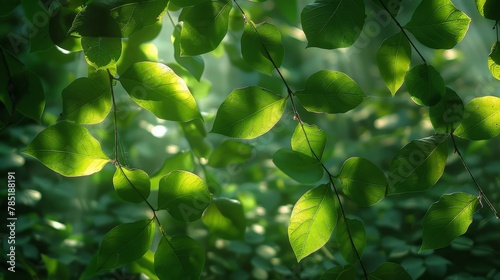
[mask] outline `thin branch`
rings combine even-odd
[[[123,170],[123,167],[120,162],[118,155],[119,155],[118,150],[119,149],[118,144],[118,139],[117,116],[117,109],[114,92],[113,85],[113,80],[115,79],[108,68],[107,70],[109,78],[112,98],[113,108],[114,137],[115,137],[114,141],[115,147],[115,158],[114,162],[117,167],[123,174],[127,181],[142,199],[147,205],[153,214],[153,219],[155,219],[160,231],[162,235],[171,247],[169,240],[168,242],[166,233],[162,226],[160,221],[155,211],[157,211],[147,199],[147,198],[142,195],[132,181],[128,177]]]
[[[403,34],[408,40],[413,48],[417,53],[425,64],[427,64],[427,62],[423,55],[420,52],[416,46],[406,32],[404,28],[395,17],[394,17],[385,4],[382,0],[379,0],[379,2],[394,21],[400,29]]]
[[[291,101],[292,108],[294,115],[294,119],[298,121],[312,155],[316,158],[328,175],[329,180],[337,198],[341,212],[342,218],[346,220],[346,214],[337,189],[333,180],[333,176],[325,165],[321,160],[312,147],[303,123],[300,116],[293,98],[293,92],[290,87],[270,53],[266,46],[261,42],[263,48],[266,53],[267,57],[273,65],[280,77],[287,90],[288,97]],[[357,249],[355,246],[353,238],[349,226],[346,221],[346,228],[349,236],[349,239],[357,258],[359,261],[363,271],[364,277],[368,280],[368,274]],[[261,37],[254,23],[249,20],[246,14],[238,3],[234,0],[233,1],[238,8],[242,14],[246,22],[250,24],[258,36]]]
[[[109,70],[108,68],[107,70],[109,78],[111,94],[112,98],[113,110],[113,115],[114,135],[114,140],[115,158],[114,160],[115,164],[121,166],[120,161],[119,163],[118,143],[118,138],[117,117],[117,109],[114,91],[113,82],[114,77],[113,76]]]
[[[452,141],[454,148],[454,152],[457,154],[465,168],[475,185],[479,192],[479,198],[480,204],[482,199],[483,199],[490,208],[494,214],[496,218],[496,219],[500,219],[499,213],[497,211],[484,192],[470,170],[463,157],[456,144],[453,133],[450,133]]]
[[[500,22],[497,20],[495,23],[494,27],[492,28],[495,29],[496,29],[496,41],[499,42],[499,34]]]

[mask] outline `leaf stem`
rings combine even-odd
[[[465,161],[461,153],[456,144],[456,143],[453,132],[451,133],[450,133],[452,141],[454,148],[454,152],[457,154],[465,168],[475,185],[479,192],[479,202],[481,203],[482,198],[490,208],[494,214],[496,219],[500,219],[499,213],[497,211],[486,195],[473,175],[471,171]]]
[[[306,141],[311,152],[321,165],[328,175],[329,179],[338,201],[341,211],[342,218],[345,220],[346,218],[346,214],[340,198],[340,195],[337,189],[333,180],[333,176],[328,169],[315,152],[312,147],[306,131],[304,127],[304,124],[301,118],[296,105],[293,99],[293,92],[290,87],[280,70],[276,63],[270,54],[268,48],[261,42],[262,46],[268,58],[271,62],[279,75],[282,81],[286,88],[288,96],[291,101],[292,108],[295,120],[297,120],[305,137]],[[355,246],[353,238],[349,227],[346,222],[346,226],[349,237],[350,242],[363,270],[364,278],[368,280],[368,274],[362,261],[360,254]],[[246,14],[236,0],[233,1],[240,11],[242,15],[245,20],[245,22],[249,22],[256,33],[260,38],[261,36],[253,22],[249,20]]]
[[[425,64],[427,64],[427,62],[423,55],[420,52],[409,36],[406,32],[404,28],[399,22],[392,14],[389,10],[385,4],[382,0],[379,0],[379,2],[394,21],[400,29],[403,34],[408,40],[413,48],[417,53]]]
[[[114,78],[108,68],[107,70],[109,78],[111,95],[112,96],[113,112],[113,116],[114,136],[114,143],[115,157],[114,161],[116,165],[120,165],[118,153],[118,138],[117,117],[117,109],[114,91],[113,80]]]

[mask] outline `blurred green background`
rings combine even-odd
[[[43,51],[29,52],[30,44],[25,44],[17,57],[42,79],[47,102],[41,125],[26,119],[0,133],[0,177],[4,178],[10,170],[17,174],[17,279],[29,279],[36,274],[42,280],[53,274],[77,280],[96,252],[104,234],[119,223],[130,222],[149,216],[147,206],[125,203],[115,194],[112,184],[113,166],[109,165],[98,174],[80,178],[65,178],[51,171],[35,160],[19,153],[43,128],[56,122],[62,107],[61,91],[76,78],[87,75],[87,66],[82,52],[66,53],[55,47]],[[384,24],[377,15],[378,6],[366,0],[368,15],[364,31],[357,43],[349,49],[327,50],[306,47],[307,42],[300,28],[300,11],[309,1],[276,0],[259,3],[239,1],[255,23],[269,21],[281,30],[285,53],[282,72],[294,91],[302,89],[308,76],[322,69],[343,71],[354,79],[369,97],[359,107],[345,114],[321,115],[300,111],[303,121],[316,124],[328,134],[327,148],[323,157],[331,173],[338,174],[343,160],[355,156],[365,157],[387,172],[392,156],[411,140],[433,135],[433,129],[428,117],[428,110],[413,103],[404,86],[393,98],[385,86],[376,65],[375,54],[382,41],[397,32],[395,23]],[[210,236],[201,221],[185,224],[176,221],[166,213],[161,214],[162,224],[170,234],[187,234],[205,245],[207,257],[202,279],[316,279],[329,268],[345,264],[333,241],[298,264],[287,239],[287,226],[293,204],[312,186],[300,185],[278,170],[271,161],[272,154],[280,148],[287,147],[296,124],[288,107],[284,117],[270,133],[256,139],[244,141],[254,146],[253,155],[248,162],[222,169],[205,166],[213,177],[209,181],[217,196],[235,198],[242,202],[248,223],[244,240],[228,241]],[[363,259],[369,272],[385,261],[398,262],[416,279],[500,279],[500,224],[487,207],[479,210],[468,232],[446,248],[417,253],[421,242],[421,220],[430,205],[443,194],[460,191],[476,194],[476,188],[450,146],[449,161],[442,179],[427,192],[387,197],[372,208],[361,208],[344,199],[348,216],[362,219],[369,238]],[[167,15],[161,23],[146,28],[123,42],[124,48],[118,67],[118,74],[134,61],[155,60],[168,64],[187,81],[203,114],[207,131],[211,128],[218,107],[233,89],[250,85],[260,85],[283,95],[287,93],[277,74],[267,76],[251,70],[238,54],[243,21],[237,10],[233,7],[230,31],[220,46],[214,52],[202,56],[206,66],[200,82],[176,65],[171,38],[174,28]],[[494,22],[481,18],[472,1],[455,1],[455,5],[473,19],[465,39],[452,50],[434,51],[416,43],[426,59],[440,71],[448,86],[454,89],[466,103],[475,97],[489,95],[500,96],[500,82],[492,77],[487,68],[487,56],[495,39]],[[132,103],[120,85],[114,88],[118,99],[120,141],[126,166],[143,168],[151,177],[172,156],[190,148],[179,123],[163,121]],[[500,210],[500,137],[487,141],[459,141],[458,145],[473,173],[495,206]],[[0,18],[0,45],[8,51],[12,51],[7,34],[22,31],[26,11],[20,6]],[[100,279],[152,279],[152,253],[127,268],[105,275]],[[109,117],[104,123],[88,127],[108,155],[113,155],[112,123]],[[398,19],[402,23],[407,23],[419,1],[404,1]],[[218,135],[208,134],[209,149],[216,147],[227,138]],[[2,188],[1,210],[6,209],[6,189]],[[206,159],[201,156],[195,169],[199,174]],[[176,22],[180,12],[170,11],[171,19]],[[2,235],[2,253],[8,248]],[[7,278],[6,268],[0,268],[0,274]],[[415,55],[413,66],[421,62]],[[154,201],[155,193],[149,198]]]

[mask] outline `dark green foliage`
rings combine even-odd
[[[498,207],[500,108],[498,86],[500,63],[498,1],[480,0],[458,3],[447,0],[402,1],[398,0],[318,0],[314,1],[216,0],[153,0],[33,1],[2,1],[0,40],[0,168],[7,176],[9,189],[1,192],[16,220],[16,279],[281,279],[450,279],[499,278]],[[0,278],[11,279],[10,269],[1,268]],[[4,251],[12,251],[11,243],[4,243]]]

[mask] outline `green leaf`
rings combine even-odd
[[[425,64],[421,64],[412,68],[406,75],[404,79],[411,97],[416,104],[423,106],[433,106],[439,102],[446,91],[446,89],[444,81],[440,74],[433,66]]]
[[[273,156],[273,161],[276,166],[286,174],[290,177],[298,182],[306,184],[314,183],[320,180],[323,176],[323,168],[320,161],[317,159],[296,151],[286,148],[282,148],[275,152]]]
[[[419,42],[430,48],[439,49],[452,49],[456,44],[462,40],[468,30],[471,19],[464,13],[456,8],[450,0],[423,0],[416,9],[410,21],[404,28],[411,32]]]
[[[307,256],[324,246],[331,236],[336,226],[339,217],[336,200],[329,184],[324,184],[310,190],[305,193],[297,202],[293,208],[288,229],[289,240],[298,262]]]
[[[229,15],[232,6],[232,2],[229,0],[205,0],[197,3],[190,9],[185,16],[183,27],[181,33],[181,55],[198,55],[209,52],[215,49],[226,35],[228,29]]]
[[[120,81],[125,89],[134,101],[140,106],[153,113],[159,118],[167,120],[186,122],[201,117],[195,100],[184,81],[174,73],[172,69],[165,65],[160,63],[150,62],[139,62],[130,66],[120,77]]]
[[[432,123],[437,133],[449,133],[454,131],[460,123],[463,117],[464,111],[464,107],[463,103],[461,99],[455,91],[447,87],[446,88],[446,93],[439,102],[435,105],[429,108],[429,116]]]
[[[472,195],[465,193],[444,194],[437,202],[433,203],[425,215],[422,221],[423,226],[422,243],[420,250],[420,252],[425,250],[442,248],[448,246],[453,239],[465,233],[472,222],[475,210],[479,201],[477,196]]]
[[[116,37],[91,37],[85,36],[81,38],[81,42],[86,61],[91,66],[98,69],[114,68],[117,62],[121,55],[122,47],[121,39]]]
[[[73,36],[68,36],[68,31],[69,31],[78,11],[74,9],[61,6],[54,11],[50,19],[49,26],[49,31],[50,37],[54,44],[63,49],[69,52],[77,52],[82,50],[81,42],[81,38]]]
[[[493,77],[499,80],[500,80],[500,42],[498,41],[496,42],[495,42],[488,57],[488,63],[489,69]]]
[[[185,7],[192,6],[201,1],[203,0],[170,0],[170,3],[172,3],[179,7]]]
[[[364,99],[366,95],[361,89],[356,82],[347,75],[345,73],[327,70],[322,70],[310,76],[306,82],[305,89],[295,93],[306,110],[310,112],[335,114],[336,113],[344,113],[357,107]]]
[[[185,138],[187,139],[192,150],[195,156],[201,158],[208,158],[211,153],[212,149],[210,143],[206,139],[206,132],[204,124],[202,119],[198,118],[188,122],[182,123],[180,125],[184,133]]]
[[[5,106],[9,115],[13,114],[14,107],[12,102],[13,102],[11,94],[15,88],[13,88],[13,81],[7,78],[10,75],[16,75],[21,74],[26,72],[23,63],[19,61],[17,57],[4,50],[3,48],[0,48],[0,76],[6,78],[0,79],[0,100]]]
[[[45,97],[43,87],[39,78],[33,71],[24,71],[13,75],[10,81],[11,92],[10,93],[10,98],[13,99],[14,106],[18,112],[29,118],[34,120],[40,124],[42,114],[45,107]]]
[[[154,225],[153,220],[146,219],[131,223],[122,224],[117,226],[112,229],[105,235],[99,248],[97,263],[97,272],[121,267],[129,263],[142,257],[147,252],[151,245],[154,234]]]
[[[165,175],[172,171],[177,170],[194,171],[194,160],[191,151],[184,151],[176,154],[172,156],[167,158],[164,162],[162,166],[151,178],[151,189],[156,190],[158,189],[160,179]]]
[[[99,171],[109,162],[109,158],[102,152],[100,144],[89,132],[87,129],[81,126],[67,122],[60,122],[45,129],[37,135],[23,152],[39,160],[42,164],[56,172],[69,177],[90,175]]]
[[[244,143],[232,140],[227,140],[218,145],[209,159],[208,164],[213,167],[219,167],[219,168],[237,164],[243,163],[250,159],[254,154],[253,146],[249,144]]]
[[[211,198],[210,193],[206,184],[203,180],[196,175],[188,171],[176,170],[178,171],[173,171],[166,175],[159,181],[158,200],[158,209],[165,209],[177,220],[186,222],[190,222],[198,220],[209,205]]]
[[[116,21],[111,15],[110,10],[111,6],[97,2],[92,2],[87,5],[78,13],[73,22],[68,34],[73,35],[78,35],[84,37],[91,37],[120,38],[121,34],[120,27]]]
[[[383,1],[377,0],[371,0],[374,2],[382,8],[384,8],[384,4],[387,9],[391,15],[396,16],[400,10],[402,0],[381,0]],[[385,9],[384,9],[374,15],[382,19],[382,16],[386,18],[388,19],[386,20],[391,20],[387,14],[386,13]],[[383,4],[380,3],[382,2]]]
[[[411,280],[412,278],[404,268],[398,264],[394,263],[386,262],[377,267],[377,268],[374,272],[370,273],[369,274],[369,280]]]
[[[99,82],[94,79],[84,77],[75,80],[62,91],[63,105],[63,110],[61,120],[66,120],[81,124],[94,124],[101,123],[106,118],[110,111],[112,106],[111,89],[111,85],[106,85]]]
[[[150,0],[148,1],[139,1],[125,4],[111,9],[110,14],[116,21],[120,28],[122,37],[127,37],[136,31],[140,30],[145,26],[153,24],[160,20],[165,10],[169,0]]]
[[[211,132],[220,134],[235,138],[251,139],[262,135],[269,131],[280,119],[285,109],[286,98],[282,98],[268,90],[254,86],[233,90],[220,106],[215,119],[213,127]]]
[[[292,150],[297,152],[302,153],[310,157],[315,158],[314,154],[321,160],[326,143],[326,133],[315,125],[310,125],[306,123],[303,123],[303,129],[299,123],[296,127],[294,132],[292,136],[291,143]]]
[[[166,239],[162,236],[154,257],[155,274],[161,279],[178,279],[195,280],[200,279],[201,273],[203,269],[205,261],[205,253],[203,247],[196,241],[187,236],[181,236],[183,235]]]
[[[488,19],[499,21],[500,21],[500,2],[497,0],[475,0],[476,6],[480,14],[484,17]]]
[[[379,70],[385,83],[392,94],[394,96],[403,83],[404,82],[404,78],[410,67],[411,63],[411,46],[408,40],[401,31],[397,34],[388,38],[383,42],[378,51],[376,57]]]
[[[188,70],[188,72],[192,74],[199,82],[202,76],[205,66],[205,62],[201,56],[181,56],[181,45],[180,40],[182,25],[178,24],[174,30],[172,38],[174,50],[174,57],[176,62],[183,67]]]
[[[358,0],[344,1],[340,0],[319,0],[308,5],[302,10],[301,19],[303,29],[308,41],[307,47],[317,47],[325,49],[332,49],[348,47],[352,45],[357,39],[361,33],[366,17],[364,0]]]
[[[345,266],[340,266],[334,267],[328,270],[324,273],[321,276],[320,280],[350,280],[355,279],[355,267],[352,265],[347,265]]]
[[[348,197],[361,206],[370,206],[375,204],[385,197],[387,186],[387,180],[383,172],[373,163],[363,158],[354,157],[346,160],[342,166],[340,173],[336,177],[340,179],[344,188],[343,191]]]
[[[427,190],[435,184],[443,174],[448,154],[448,147],[447,149],[449,134],[438,134],[429,137],[412,141],[402,148],[391,161],[389,179],[389,194],[394,194]]]
[[[113,179],[113,184],[116,191],[119,196],[123,199],[130,202],[137,203],[143,202],[149,197],[150,191],[150,182],[148,174],[142,170],[137,169],[133,170],[118,166],[114,174]]]
[[[203,215],[202,220],[211,233],[218,237],[231,240],[236,239],[242,239],[244,235],[247,221],[244,215],[243,207],[239,201],[226,198],[214,198],[212,202]]]
[[[275,68],[274,64],[278,67],[280,67],[284,56],[284,48],[281,42],[281,35],[278,29],[274,26],[268,23],[263,23],[256,25],[251,21],[246,21],[241,41],[241,51],[243,59],[254,69],[264,73],[270,75]]]
[[[455,132],[457,136],[471,140],[484,140],[492,138],[500,134],[500,98],[493,96],[485,96],[483,97],[475,98],[466,105],[463,119]]]
[[[336,233],[336,238],[339,250],[345,260],[349,263],[353,264],[359,261],[356,253],[351,242],[351,237],[358,254],[361,257],[365,248],[367,239],[366,233],[362,222],[358,220],[352,219],[348,219],[342,218],[337,226]]]

